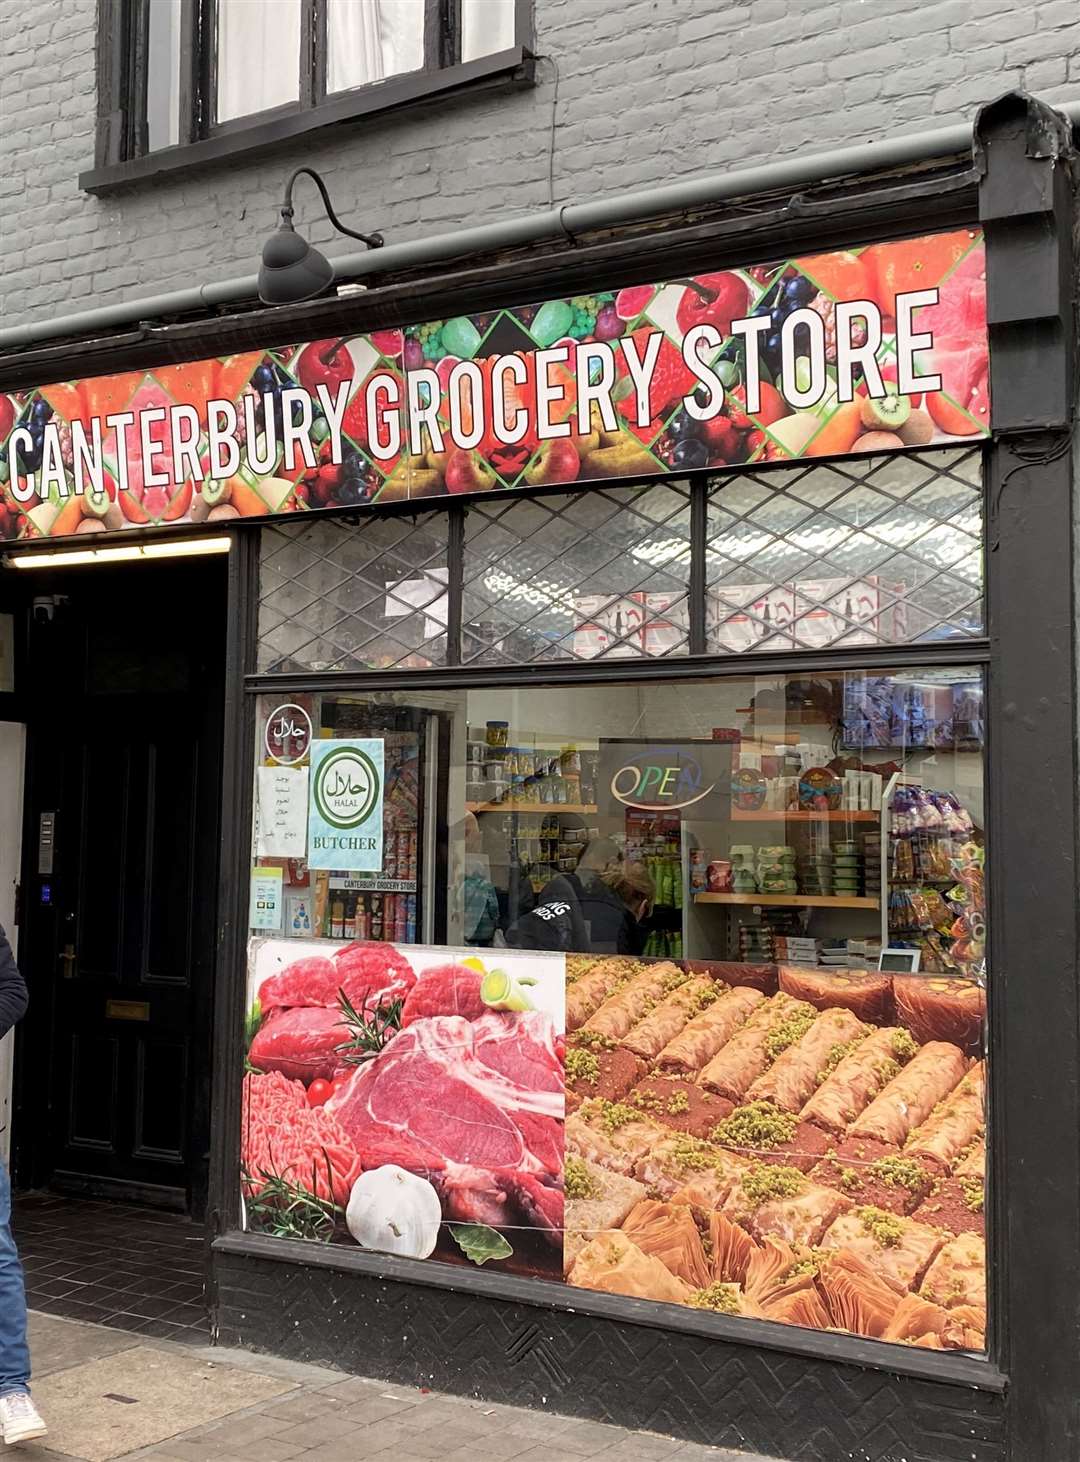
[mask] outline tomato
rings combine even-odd
[[[334,1092],[339,1091],[351,1081],[352,1072],[346,1072],[335,1075],[331,1083],[332,1088]]]
[[[312,1082],[307,1089],[307,1100],[310,1107],[323,1106],[334,1092],[334,1085],[329,1081],[320,1078]]]

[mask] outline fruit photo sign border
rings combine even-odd
[[[990,427],[984,243],[979,229],[936,234],[391,329],[51,385],[0,397],[0,541],[58,538],[120,529],[190,526],[307,511],[713,470],[754,463],[899,450],[985,436]]]

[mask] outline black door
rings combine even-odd
[[[69,575],[53,619],[30,624],[31,653],[37,672],[31,712],[27,850],[23,889],[24,922],[31,936],[24,966],[31,984],[32,1012],[17,1076],[24,1127],[36,1132],[30,1180],[64,1190],[113,1196],[201,1213],[205,1206],[208,1135],[209,1048],[220,792],[222,648],[203,626],[223,623],[208,602],[223,586],[205,570],[137,566],[106,580],[95,570]]]

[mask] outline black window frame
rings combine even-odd
[[[179,136],[176,144],[150,149],[147,126],[148,43],[151,0],[98,0],[97,117],[94,166],[78,176],[81,189],[96,194],[125,184],[179,172],[283,144],[306,135],[450,93],[482,86],[520,87],[533,84],[533,0],[514,0],[514,43],[510,48],[469,61],[462,60],[462,0],[424,0],[424,63],[421,69],[335,93],[327,92],[327,0],[300,0],[301,14],[298,100],[220,123],[216,118],[217,74],[217,0],[180,0]]]

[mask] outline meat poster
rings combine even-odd
[[[481,1265],[553,1279],[562,1273],[565,958],[501,950],[480,960],[474,952],[369,943],[257,940],[251,943],[247,1060],[243,1099],[242,1186],[247,1226],[251,1231],[360,1247],[417,1259]]]
[[[976,979],[711,962],[442,949],[255,939],[252,943],[242,1148],[242,1188],[248,1230],[460,1265],[479,1265],[612,1294],[929,1348],[980,1351],[985,1348],[985,990]]]
[[[984,240],[979,229],[966,229],[635,284],[478,313],[131,372],[52,383],[0,397],[0,541],[164,528],[207,532],[251,518],[470,494],[638,479],[774,462],[904,450],[985,436],[990,429]]]

